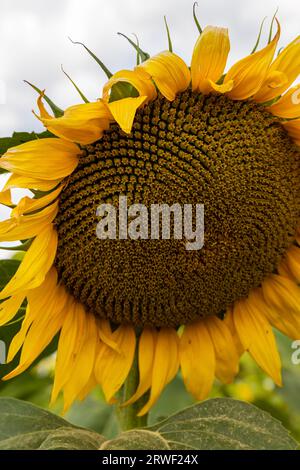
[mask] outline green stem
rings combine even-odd
[[[134,362],[127,378],[123,386],[118,395],[119,403],[117,406],[116,411],[119,423],[122,431],[124,431],[136,428],[146,427],[148,415],[138,417],[137,414],[146,402],[148,398],[148,394],[143,395],[141,398],[134,403],[127,406],[122,406],[122,403],[126,402],[134,393],[136,390],[138,385],[139,379],[138,360],[136,355],[134,361]]]

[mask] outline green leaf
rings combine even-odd
[[[101,449],[111,450],[120,449],[146,449],[197,450],[216,450],[220,449],[235,450],[265,449],[270,450],[297,450],[297,444],[279,422],[266,413],[248,403],[226,398],[216,398],[194,405],[172,416],[156,425],[143,430],[136,430],[124,432],[115,439],[103,443]]]
[[[0,450],[30,450],[41,449],[45,450],[64,449],[74,450],[81,449],[94,450],[98,449],[105,439],[100,435],[91,431],[75,427],[63,419],[49,412],[28,403],[18,400],[10,398],[0,398]]]
[[[2,290],[9,281],[13,276],[17,270],[20,264],[20,261],[13,259],[10,259],[6,260],[0,260],[0,289]]]
[[[137,429],[135,430],[131,430],[123,433],[115,439],[105,442],[101,445],[100,450],[170,450],[171,448],[168,443],[168,441],[160,434],[152,431],[146,430],[148,429],[142,430]],[[184,447],[177,447],[177,449],[184,449]]]

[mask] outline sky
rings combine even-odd
[[[116,32],[122,32],[133,38],[133,32],[138,36],[141,47],[152,55],[167,48],[167,40],[163,17],[166,15],[171,34],[174,52],[180,55],[190,64],[193,47],[198,36],[198,31],[193,20],[192,11],[194,0],[52,0],[0,0],[0,137],[10,136],[15,131],[43,131],[42,124],[32,115],[32,109],[36,109],[36,93],[22,80],[28,80],[46,91],[47,95],[62,109],[81,102],[81,98],[61,70],[61,64],[91,102],[99,98],[106,78],[99,66],[80,46],[72,44],[68,38],[85,43],[106,65],[113,72],[126,68],[133,68],[135,64],[135,52],[125,39],[119,36]],[[202,26],[213,25],[228,27],[230,32],[231,48],[228,66],[249,53],[255,44],[260,24],[264,16],[268,17],[262,41],[262,47],[266,42],[269,24],[278,6],[278,17],[282,26],[281,46],[285,46],[299,34],[300,0],[198,0],[197,15]],[[0,219],[9,216],[8,210],[0,205]]]
[[[135,64],[135,53],[126,40],[116,34],[120,31],[128,35],[137,34],[141,45],[145,50],[153,54],[165,49],[167,45],[163,16],[166,15],[172,35],[174,50],[190,63],[193,46],[198,34],[192,15],[193,0],[50,0],[0,0],[0,136],[9,136],[14,130],[23,131],[42,131],[42,126],[33,115],[31,111],[35,107],[36,93],[22,81],[27,80],[46,90],[47,94],[62,108],[81,102],[81,99],[61,70],[61,64],[90,100],[94,100],[101,96],[101,90],[105,80],[105,76],[99,67],[81,47],[73,45],[68,38],[85,43],[113,72],[123,68],[132,68]],[[210,24],[227,27],[230,29],[231,49],[229,64],[249,53],[255,43],[260,23],[265,15],[270,21],[278,6],[278,15],[283,29],[280,43],[283,47],[299,33],[300,7],[300,0],[198,0],[197,15],[202,26]]]

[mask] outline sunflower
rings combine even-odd
[[[38,118],[48,130],[50,137],[31,141],[10,149],[0,158],[0,166],[11,174],[1,193],[1,202],[11,205],[11,188],[29,188],[35,196],[22,198],[12,209],[10,218],[0,223],[0,241],[26,240],[26,251],[19,268],[0,294],[0,325],[11,322],[22,304],[26,305],[26,313],[19,331],[13,339],[8,352],[8,362],[21,350],[19,365],[3,379],[13,378],[28,368],[59,332],[52,402],[63,392],[65,411],[77,399],[82,399],[99,383],[107,401],[113,404],[136,359],[139,373],[137,388],[126,404],[133,403],[147,394],[138,415],[145,415],[180,369],[187,390],[199,401],[210,393],[215,376],[224,383],[230,383],[237,373],[241,354],[246,350],[277,385],[281,385],[281,366],[272,327],[297,340],[300,333],[300,85],[290,88],[300,72],[300,35],[276,56],[281,27],[277,20],[277,32],[265,47],[240,60],[225,73],[230,44],[227,28],[209,26],[201,30],[193,51],[190,67],[171,49],[150,57],[138,48],[142,61],[132,70],[122,70],[110,76],[104,87],[101,99],[69,107],[59,118],[46,110],[44,92],[38,96]],[[187,251],[182,240],[100,240],[96,237],[97,207],[102,203],[114,203],[124,194],[134,203],[203,203],[205,207],[205,245],[201,251]]]

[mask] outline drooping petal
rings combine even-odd
[[[4,187],[3,190],[15,188],[25,188],[43,191],[49,191],[53,189],[61,182],[62,178],[55,180],[42,180],[16,174],[12,174],[9,178]]]
[[[15,356],[20,349],[25,340],[28,331],[32,324],[39,319],[41,311],[46,311],[48,306],[52,301],[53,295],[54,295],[57,283],[57,274],[56,270],[53,266],[47,274],[43,283],[38,287],[27,292],[26,294],[28,301],[25,316],[23,320],[21,328],[18,333],[14,337],[9,348],[7,361],[10,362]]]
[[[51,224],[51,223],[57,214],[58,210],[58,202],[56,201],[39,212],[29,215],[13,217],[4,221],[0,222],[0,241],[9,241],[22,240],[34,237]]]
[[[300,85],[297,85],[289,90],[286,94],[281,97],[276,103],[271,106],[266,108],[267,110],[276,116],[283,118],[290,119],[300,118]],[[300,138],[300,131],[299,136]]]
[[[95,317],[91,314],[87,314],[84,310],[84,307],[80,304],[81,311],[84,318],[84,329],[77,338],[76,343],[76,352],[73,352],[73,357],[74,359],[73,364],[70,364],[72,372],[71,376],[64,386],[64,412],[66,412],[74,401],[80,394],[84,388],[89,382],[89,380],[93,372],[94,367],[97,343],[98,337]]]
[[[220,79],[224,71],[230,49],[230,43],[228,33],[228,29],[219,27],[207,26],[200,35],[195,45],[192,57],[191,65],[192,91],[199,91],[205,94],[209,93],[215,89],[215,91],[225,92],[230,91],[233,85],[233,82],[229,82],[224,85],[217,85],[218,80]]]
[[[31,213],[44,208],[53,202],[59,195],[63,188],[63,184],[56,189],[48,194],[44,196],[39,198],[33,199],[27,196],[23,197],[19,202],[16,207],[12,210],[11,217],[19,217],[25,214]]]
[[[10,148],[0,159],[0,167],[17,174],[33,178],[48,180],[54,180],[65,177],[71,174],[78,164],[78,158],[81,152],[78,146],[71,142],[56,138],[46,138],[44,139],[39,139],[22,144],[16,147]]]
[[[296,144],[300,145],[300,119],[294,119],[296,120],[291,120],[287,122],[282,123],[282,124],[287,131],[290,136],[295,142]]]
[[[179,339],[176,330],[172,328],[161,328],[157,335],[151,382],[152,383],[151,387],[150,396],[148,401],[138,414],[139,417],[147,413],[157,400],[164,388],[175,376],[178,370],[179,364]]]
[[[46,306],[43,301],[39,306],[43,308],[38,308],[38,311],[34,312],[34,318],[29,329],[27,329],[23,344],[19,365],[10,373],[4,378],[7,379],[17,376],[29,367],[34,361],[50,343],[54,337],[61,328],[64,320],[65,315],[64,306],[66,301],[67,295],[64,288],[60,286],[56,286],[54,290],[51,291],[51,296]],[[32,294],[28,298],[29,310],[36,308],[31,302]],[[46,284],[42,288],[46,288]]]
[[[1,292],[0,295],[0,299],[2,299],[20,293],[25,290],[32,289],[39,286],[44,281],[45,277],[52,265],[55,258],[57,246],[57,233],[51,224],[40,232],[33,241],[25,255],[16,273]]]
[[[139,107],[144,103],[147,97],[145,96],[141,96],[136,98],[126,98],[119,100],[113,102],[108,104],[108,107],[112,115],[123,131],[128,134],[130,133],[136,112]]]
[[[98,382],[102,387],[106,400],[109,403],[113,401],[115,393],[118,391],[123,384],[131,368],[134,357],[136,342],[136,337],[134,329],[128,325],[121,325],[114,331],[113,336],[121,352],[120,353],[112,349],[105,344],[102,344],[95,365],[95,375]]]
[[[55,118],[48,114],[45,109],[42,101],[43,95],[38,98],[38,105],[40,112],[40,116],[37,116],[47,129],[56,136],[71,142],[75,142],[83,145],[87,145],[99,140],[102,136],[104,131],[109,128],[111,117],[109,110],[104,102],[100,101],[76,105],[70,107],[66,109],[63,116]]]
[[[281,311],[287,310],[296,313],[300,314],[300,287],[298,286],[291,280],[286,277],[278,275],[271,275],[263,281],[262,285],[263,295],[265,300],[268,305],[276,308]]]
[[[57,351],[54,381],[51,397],[51,405],[55,402],[59,393],[63,388],[70,377],[72,373],[71,367],[74,361],[74,353],[76,350],[76,341],[79,335],[78,332],[82,330],[82,322],[84,321],[81,309],[79,309],[79,313],[77,316],[77,308],[79,304],[71,297],[67,301],[66,307],[65,305],[66,314],[60,334]]]
[[[139,384],[137,389],[133,396],[123,405],[128,405],[134,402],[140,398],[146,392],[150,389],[152,381],[153,369],[155,355],[155,351],[157,336],[157,331],[153,328],[144,328],[139,340],[138,354],[139,374]]]
[[[139,74],[135,71],[125,70],[121,70],[114,74],[103,87],[103,99],[107,101],[109,100],[109,93],[112,87],[118,83],[123,82],[131,84],[138,92],[140,96],[146,96],[146,103],[155,99],[157,95],[156,89],[152,80],[149,74]]]
[[[239,357],[233,338],[229,329],[225,322],[215,317],[209,317],[205,320],[205,324],[209,332],[214,347],[216,359],[216,377],[224,383],[230,383],[239,371]]]
[[[0,304],[0,326],[1,326],[7,323],[14,318],[14,317],[18,311],[22,304],[25,298],[25,293],[21,293],[13,296],[8,299],[4,301]]]
[[[274,336],[270,323],[262,312],[260,312],[252,302],[248,300],[243,299],[236,302],[234,306],[234,322],[242,343],[245,348],[252,356],[257,363],[274,381],[277,385],[281,386],[281,366],[280,357],[276,346],[276,342]]]
[[[224,83],[225,84],[232,80],[233,82],[233,88],[228,94],[229,97],[234,100],[241,100],[249,98],[256,94],[261,87],[264,81],[274,55],[280,35],[280,26],[278,22],[278,31],[273,39],[265,48],[246,57],[233,65],[225,76]]]
[[[135,69],[142,79],[146,74],[140,72],[146,72],[151,77],[152,77],[158,89],[169,101],[173,101],[175,98],[177,93],[184,91],[188,88],[191,78],[189,69],[185,63],[180,57],[173,53],[168,51],[164,51],[152,57],[144,62]]]
[[[272,325],[281,332],[289,337],[294,339],[298,339],[300,334],[300,315],[292,311],[287,310],[281,311],[275,307],[270,305],[266,303],[262,293],[262,289],[256,289],[255,294],[250,293],[249,298],[252,303],[256,305],[257,309],[264,314]]]
[[[300,71],[300,36],[299,36],[285,48],[281,52],[271,65],[260,89],[254,97],[255,101],[260,102],[267,102],[279,96],[287,90],[297,77]]]
[[[180,362],[183,379],[187,390],[198,400],[202,400],[207,397],[213,384],[215,373],[215,354],[213,344],[207,328],[204,321],[200,320],[184,327],[184,331],[180,339],[180,346],[179,350],[180,354]]]

